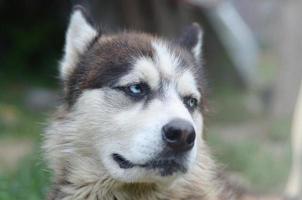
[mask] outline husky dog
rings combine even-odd
[[[108,35],[100,33],[90,20],[88,11],[81,7],[75,7],[72,13],[66,36],[65,53],[60,66],[60,76],[63,81],[65,97],[64,105],[60,108],[57,115],[46,130],[44,145],[45,154],[51,168],[54,172],[54,179],[53,186],[48,199],[55,200],[97,199],[102,200],[213,200],[233,199],[232,195],[218,178],[215,165],[211,158],[202,136],[203,128],[203,103],[206,99],[202,74],[201,59],[202,31],[199,25],[195,23],[187,27],[179,39],[172,42],[148,34],[133,32],[126,32]]]

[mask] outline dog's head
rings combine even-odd
[[[200,59],[202,32],[198,24],[194,24],[186,28],[181,37],[173,42],[146,34],[136,33],[122,33],[111,35],[103,35],[90,23],[82,9],[74,9],[66,37],[65,53],[60,70],[64,85],[66,103],[69,111],[73,117],[71,124],[76,122],[77,126],[73,131],[90,141],[89,147],[100,164],[109,175],[116,180],[124,182],[160,182],[170,181],[179,176],[186,173],[194,164],[197,152],[197,146],[202,140],[203,119],[201,103],[204,99],[202,88],[201,67]]]

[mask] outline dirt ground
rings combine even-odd
[[[258,197],[252,196],[246,196],[242,199],[240,200],[282,200],[282,198],[281,197],[273,196]]]
[[[32,152],[33,148],[33,141],[29,140],[21,139],[14,139],[8,138],[10,139],[1,139],[0,142],[0,169],[1,171],[7,169],[12,170],[16,169],[19,162],[21,160]]]

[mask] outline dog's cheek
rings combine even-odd
[[[129,109],[135,106],[137,102],[135,102],[125,95],[124,92],[121,91],[116,89],[107,88],[102,90],[103,94],[103,98],[104,108],[111,108],[107,110],[108,112],[113,114],[117,114],[117,112],[121,112],[125,110]]]
[[[106,88],[101,89],[88,90],[83,93],[79,99],[76,106],[77,114],[87,129],[85,132],[91,137],[93,138],[94,143],[97,148],[106,149],[112,149],[110,150],[119,149],[121,145],[127,147],[127,142],[131,136],[135,131],[139,125],[137,117],[141,106],[139,104],[135,104],[129,99],[125,97],[123,93],[112,89]],[[118,143],[123,143],[124,140],[126,144],[118,145]],[[106,148],[106,146],[110,146],[110,148]]]
[[[195,114],[194,112],[192,116],[194,123],[194,127],[196,132],[197,140],[204,138],[202,137],[203,135],[203,130],[204,124],[203,115],[199,112],[195,112]]]
[[[159,114],[161,109],[160,109],[155,105],[149,105],[149,107],[143,107],[146,106],[142,103],[138,103],[132,106],[115,113],[112,120],[115,124],[115,128],[119,128],[112,137],[117,137],[120,144],[120,149],[125,148],[123,147],[129,148],[124,152],[127,154],[127,158],[133,158],[133,160],[141,160],[138,158],[144,157],[145,158],[147,154],[158,153],[161,149],[161,130],[162,126],[165,121],[163,114]],[[159,148],[154,148],[156,146]]]
[[[75,116],[75,120],[78,121],[80,132],[85,133],[86,137],[93,137],[97,141],[101,140],[103,137],[107,137],[113,133],[111,132],[115,132],[116,127],[114,125],[114,115],[119,112],[119,108],[117,107],[117,103],[113,101],[113,97],[107,97],[106,91],[99,89],[92,90],[88,90],[83,92],[74,106],[73,110],[73,116]]]

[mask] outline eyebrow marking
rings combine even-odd
[[[155,65],[158,69],[163,77],[168,78],[173,77],[175,74],[176,69],[180,64],[181,63],[179,58],[170,50],[167,44],[162,41],[158,40],[156,40],[151,43],[151,44],[155,51],[154,54],[155,61]]]
[[[135,59],[132,70],[126,75],[119,80],[118,84],[122,85],[126,85],[130,83],[139,82],[146,82],[151,88],[152,89],[157,89],[159,88],[160,80],[160,75],[157,69],[156,68],[154,63],[151,58],[147,57],[140,57],[136,59]]]
[[[142,75],[144,80],[145,79],[151,88],[158,88],[160,83],[160,75],[158,71],[155,66],[155,64],[151,58],[145,57],[140,57],[136,62],[133,69],[140,73],[141,77]]]
[[[177,89],[180,94],[184,96],[189,95],[190,95],[200,100],[201,96],[201,95],[198,89],[196,84],[197,84],[195,79],[191,71],[189,70],[187,70],[180,74],[180,75],[177,79],[176,86],[177,84]]]

